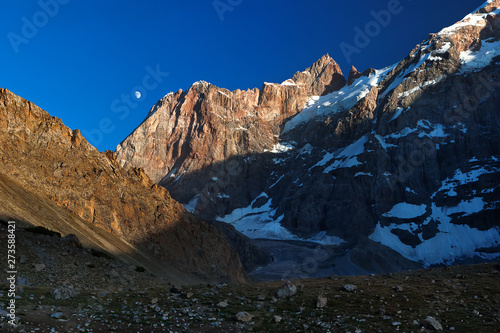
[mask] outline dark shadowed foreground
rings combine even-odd
[[[61,237],[48,231],[28,229],[17,231],[18,249],[21,256],[18,265],[17,316],[20,330],[48,332],[53,328],[61,332],[164,332],[290,332],[329,332],[421,332],[423,327],[429,328],[431,324],[441,325],[444,331],[471,332],[498,332],[500,325],[500,265],[495,263],[467,266],[460,266],[401,272],[393,274],[294,280],[288,295],[278,300],[276,293],[284,281],[237,284],[204,284],[180,287],[175,286],[142,270],[140,266],[131,266],[98,252],[83,249],[73,237]],[[5,282],[0,293],[0,313],[5,314],[5,305],[9,301]],[[3,223],[0,235],[2,245],[7,241],[6,228]],[[5,252],[0,251],[0,260],[5,260]],[[2,331],[9,327],[4,321]]]

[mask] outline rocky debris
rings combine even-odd
[[[117,271],[113,269],[113,271],[112,269],[109,273],[108,271],[109,278],[110,277],[113,279],[119,278],[120,276],[120,275]]]
[[[29,286],[33,285],[29,282],[28,278],[21,276],[19,276],[17,281],[17,285],[20,286]]]
[[[348,292],[353,292],[357,290],[357,286],[352,284],[348,284],[344,285],[343,289]]]
[[[192,298],[194,294],[191,292],[187,292],[186,294],[186,298],[190,299],[191,298]]]
[[[247,312],[243,311],[242,312],[238,312],[236,315],[236,320],[244,323],[248,323],[252,320],[253,316]]]
[[[53,297],[57,300],[62,299],[69,299],[74,297],[77,295],[77,291],[75,290],[73,286],[62,286],[54,289],[50,292]]]
[[[280,299],[293,296],[294,295],[297,293],[297,287],[289,281],[288,281],[276,292],[276,296],[279,300]]]
[[[170,288],[170,292],[174,294],[180,294],[182,290],[182,287],[178,285],[175,285]]]
[[[442,331],[443,329],[443,328],[440,322],[433,317],[431,316],[427,316],[425,320],[423,321],[426,328],[437,331]]]
[[[105,267],[122,270],[113,259],[98,258],[93,274],[83,272],[87,279],[97,278],[92,287],[86,287],[70,302],[47,297],[50,282],[32,287],[24,287],[24,292],[16,303],[24,331],[65,331],[65,326],[70,322],[81,331],[176,331],[197,332],[201,331],[236,332],[247,330],[250,323],[253,331],[291,331],[295,330],[345,332],[391,332],[395,330],[407,332],[423,330],[430,331],[415,309],[438,318],[434,313],[440,313],[439,322],[448,324],[459,332],[468,332],[472,326],[478,331],[493,332],[498,325],[498,297],[500,290],[496,275],[489,274],[494,264],[434,268],[412,272],[396,273],[391,276],[390,282],[403,287],[405,293],[396,293],[388,284],[386,275],[339,277],[335,280],[327,279],[307,279],[293,282],[298,286],[304,285],[303,291],[297,293],[286,301],[273,302],[271,297],[259,301],[259,295],[272,295],[284,283],[279,281],[239,284],[203,284],[186,287],[197,296],[187,300],[184,293],[174,294],[166,292],[171,286],[165,281],[144,273],[129,272],[143,277],[135,290],[121,286],[118,280],[110,280],[106,275]],[[328,298],[328,306],[318,309],[314,301],[318,298],[318,291],[322,295],[333,295]],[[337,293],[347,283],[357,285],[359,293]],[[235,319],[235,313],[246,312],[253,316],[247,323]],[[56,280],[72,279],[69,272],[62,272]],[[7,292],[0,292],[0,303],[7,304]],[[30,272],[37,276],[51,274],[50,267],[40,273]],[[469,276],[467,280],[454,279],[457,273]],[[60,319],[50,318],[55,311],[64,314]],[[229,304],[224,308],[216,306],[222,299]],[[53,248],[54,255],[65,249]],[[25,251],[28,259],[32,258],[30,251]],[[477,310],[481,315],[472,315],[472,310]],[[58,261],[69,259],[56,256]],[[86,270],[83,265],[73,268]],[[78,249],[74,255],[80,255]]]
[[[72,234],[69,234],[64,237],[62,237],[60,241],[65,242],[72,247],[76,247],[81,248],[82,246],[81,242],[80,241],[76,235]]]
[[[325,296],[321,295],[319,295],[316,301],[316,307],[318,308],[322,308],[326,307],[327,303],[327,298]]]
[[[46,267],[46,265],[44,264],[34,264],[33,266],[35,270],[35,271],[39,272],[45,269]]]
[[[22,264],[26,263],[26,256],[24,255],[20,255],[18,260],[20,264]]]
[[[34,269],[26,269],[18,270],[17,285],[25,287],[51,286],[47,293],[55,289],[57,296],[58,288],[62,288],[62,295],[68,294],[64,290],[69,286],[73,286],[73,291],[79,292],[96,288],[109,289],[137,290],[146,288],[150,285],[154,285],[160,279],[144,271],[137,271],[135,266],[122,262],[113,257],[97,256],[87,249],[74,247],[53,237],[49,237],[25,231],[19,224],[16,233],[16,250],[24,255],[28,263],[39,262],[41,258],[45,263],[50,263],[44,270],[38,272]],[[0,225],[0,243],[7,240],[8,232]],[[107,273],[111,270],[116,270],[121,274],[119,279],[110,279]],[[72,252],[66,256],[61,256],[60,252]],[[169,291],[170,286],[166,286],[165,290]],[[68,295],[72,295],[70,287]],[[48,298],[54,300],[54,296]]]
[[[398,286],[394,286],[393,289],[397,292],[401,292],[405,289],[401,286],[399,284]]]

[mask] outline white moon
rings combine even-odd
[[[139,91],[135,91],[135,96],[138,100],[139,99],[141,98],[141,93]]]

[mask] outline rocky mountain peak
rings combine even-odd
[[[466,51],[477,51],[485,41],[491,42],[499,39],[498,27],[499,23],[498,15],[500,12],[500,2],[497,0],[492,1],[488,1],[481,6],[475,11],[467,15],[460,21],[450,26],[443,29],[436,34],[431,34],[428,40],[423,45],[429,45],[434,44],[435,48],[441,54],[449,53],[453,55],[453,51],[460,53]],[[447,43],[451,43],[454,48],[450,51]]]
[[[347,85],[351,85],[355,80],[362,76],[362,73],[359,72],[356,68],[357,67],[352,66],[351,67],[347,82]]]
[[[311,88],[310,95],[317,96],[321,96],[339,90],[347,83],[339,65],[327,54],[323,56],[310,67],[301,72],[297,72],[292,79],[296,84],[301,85],[310,86]]]
[[[174,107],[170,104],[175,103],[179,100],[183,93],[183,89],[180,89],[176,92],[171,92],[166,95],[155,104],[150,110],[147,116],[148,117],[154,113],[165,105],[170,105],[170,108]]]
[[[478,14],[491,13],[495,11],[499,8],[500,8],[500,2],[497,0],[489,0],[484,3],[477,9],[471,14]]]
[[[116,148],[117,158],[121,165],[141,166],[154,181],[164,184],[172,182],[179,174],[202,170],[208,166],[228,159],[234,156],[240,156],[272,150],[277,143],[277,139],[282,123],[302,110],[310,96],[318,96],[339,89],[345,85],[345,79],[337,63],[330,56],[325,55],[310,67],[279,84],[275,83],[264,83],[261,89],[251,89],[230,91],[202,81],[196,82],[186,92],[180,91],[166,95],[152,108],[144,122],[125,140]]]

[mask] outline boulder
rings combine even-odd
[[[276,293],[277,298],[279,299],[283,298],[290,297],[296,294],[297,290],[297,287],[289,281],[287,281]]]
[[[236,315],[236,320],[244,323],[248,323],[252,320],[253,316],[247,312],[238,312]]]
[[[75,290],[73,286],[62,286],[54,289],[50,292],[52,296],[56,299],[69,299],[74,297],[77,295],[77,291]]]

